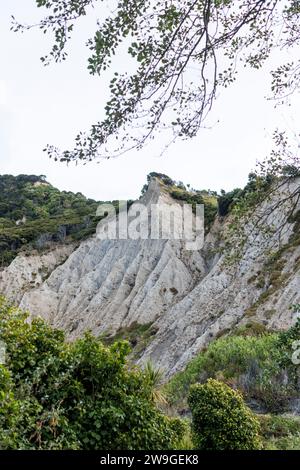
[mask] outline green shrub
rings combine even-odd
[[[297,416],[286,415],[282,416],[266,415],[259,415],[258,417],[261,427],[261,434],[263,441],[263,448],[267,450],[300,450],[300,418]]]
[[[20,407],[18,401],[14,397],[12,390],[12,384],[10,374],[8,370],[4,366],[0,364],[0,450],[13,446],[15,441],[15,436],[17,432],[18,417],[20,412]]]
[[[175,375],[165,387],[165,391],[171,405],[181,410],[185,410],[188,392],[191,385],[198,382],[203,383],[210,377],[224,382],[240,390],[247,401],[251,402],[254,400],[267,412],[278,414],[288,411],[291,399],[299,396],[299,366],[292,363],[293,341],[300,339],[300,320],[295,325],[285,332],[273,333],[266,332],[261,328],[246,327],[240,328],[231,335],[217,339],[208,346],[206,350],[201,352],[187,365],[186,369]]]
[[[252,412],[244,403],[242,397],[239,392],[233,390],[225,384],[217,381],[213,379],[209,379],[206,384],[196,384],[191,387],[190,393],[188,401],[192,412],[193,421],[192,422],[193,438],[196,448],[202,450],[243,450],[260,449],[261,445],[259,435],[259,423]]]
[[[276,439],[272,438],[268,441],[266,443],[264,447],[264,450],[300,450],[300,434],[296,435],[290,435]]]
[[[175,437],[174,442],[174,448],[177,450],[182,449],[186,449],[186,450],[191,448],[190,431],[190,427],[189,422],[178,418],[172,418],[170,421],[170,425]]]
[[[296,434],[300,435],[300,418],[297,416],[282,415],[282,416],[267,414],[269,415],[263,415],[257,416],[260,422],[261,430],[261,435],[266,439],[271,437],[278,438],[282,437],[286,437],[292,434]]]
[[[221,194],[218,198],[218,211],[220,216],[225,216],[229,213],[231,208],[242,194],[242,190],[239,188],[237,188],[227,193],[223,190],[222,189]]]

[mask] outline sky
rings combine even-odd
[[[163,145],[158,141],[138,152],[134,151],[117,158],[84,165],[66,164],[52,161],[42,150],[49,143],[64,149],[72,147],[73,140],[79,130],[86,130],[103,116],[103,108],[108,95],[109,72],[105,77],[92,77],[86,69],[88,52],[84,45],[86,40],[93,34],[98,14],[101,18],[101,11],[94,11],[80,22],[70,48],[69,59],[65,62],[44,67],[39,59],[49,51],[52,39],[35,28],[23,34],[10,31],[12,14],[20,22],[29,24],[37,22],[42,12],[36,8],[35,0],[0,0],[0,174],[44,174],[49,182],[60,189],[81,193],[96,200],[133,199],[138,197],[148,174],[153,171],[164,173],[176,180],[180,180],[198,189],[227,190],[246,185],[248,173],[253,170],[257,161],[265,157],[271,149],[271,136],[276,127],[285,128],[293,132],[297,129],[296,123],[300,118],[299,96],[295,96],[291,106],[274,108],[274,103],[266,98],[270,89],[270,74],[266,71],[243,71],[238,81],[231,88],[221,91],[205,129],[201,129],[197,137],[189,141],[178,141],[161,156],[159,150]],[[116,65],[119,71],[127,67],[126,57],[123,53]]]

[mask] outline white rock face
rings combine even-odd
[[[238,325],[246,324],[253,319],[262,323],[268,327],[284,329],[294,324],[295,318],[290,306],[300,302],[300,246],[287,247],[294,228],[294,223],[285,223],[282,230],[277,230],[285,219],[286,214],[294,202],[289,200],[287,203],[273,210],[267,220],[268,227],[274,228],[274,232],[267,235],[260,233],[254,235],[253,227],[249,221],[248,228],[248,237],[244,249],[244,254],[238,262],[232,266],[227,266],[222,256],[202,280],[180,301],[163,316],[158,319],[155,325],[158,329],[158,333],[145,352],[142,361],[149,357],[169,375],[183,368],[191,359],[194,355],[216,337]],[[267,282],[265,288],[255,282],[260,274],[267,278],[265,266],[271,255],[277,253],[278,249],[286,247],[281,258],[282,268],[278,274],[278,286],[272,290],[273,285]],[[292,194],[295,189],[299,187],[299,179],[292,184],[281,189],[280,194],[274,194],[273,199],[264,205],[263,210],[276,206],[276,201],[285,195]],[[300,210],[299,201],[296,211]],[[276,267],[275,262],[271,273]]]
[[[281,226],[288,209],[288,203],[272,211],[266,223],[275,230],[267,236],[262,233],[255,235],[250,220],[247,226],[248,236],[242,257],[233,265],[227,265],[224,261],[224,256],[218,253],[227,223],[217,220],[206,238],[203,248],[198,251],[188,251],[183,240],[98,240],[96,236],[84,241],[73,253],[70,247],[65,247],[68,258],[61,264],[58,260],[58,252],[54,251],[38,258],[18,256],[0,275],[0,290],[34,315],[40,315],[55,326],[65,330],[69,338],[76,338],[89,328],[97,335],[106,332],[115,333],[119,328],[137,324],[153,324],[156,333],[141,357],[141,363],[149,357],[169,375],[184,367],[193,356],[213,339],[236,326],[254,319],[271,328],[286,328],[295,321],[290,305],[300,302],[300,246],[287,246],[294,229],[294,223],[286,223],[281,231],[275,229]],[[161,187],[157,180],[153,180],[147,192],[140,201],[149,206],[153,204],[167,205],[177,203]],[[275,288],[265,267],[270,255],[283,247],[287,248],[283,251]],[[274,194],[272,202],[265,203],[264,211],[285,193],[290,193],[299,186],[299,178],[291,186],[282,188],[280,194]],[[39,272],[40,266],[47,266],[49,277],[43,280],[42,276],[35,278],[32,273]],[[264,286],[257,280],[262,277],[267,278]]]
[[[50,275],[53,270],[67,259],[75,248],[75,244],[69,244],[67,245],[59,245],[43,254],[21,254],[16,257],[7,268],[0,271],[0,293],[12,301],[18,304],[20,303],[25,293],[43,284],[44,280]]]

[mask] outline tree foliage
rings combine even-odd
[[[231,214],[231,222],[227,231],[225,245],[228,250],[228,260],[237,260],[241,258],[250,238],[252,246],[259,245],[273,251],[282,250],[290,245],[299,242],[299,226],[298,222],[300,210],[300,166],[299,151],[291,143],[286,133],[276,130],[273,135],[275,146],[268,157],[257,163],[255,171],[249,174],[248,182],[243,190],[221,195],[219,202],[227,204]],[[287,243],[284,235],[288,227],[292,229],[293,233]]]
[[[221,194],[218,198],[218,212],[221,217],[226,216],[230,211],[230,210],[241,195],[242,191],[240,188],[235,188],[235,189],[226,193],[224,190],[221,190]]]
[[[190,138],[196,135],[212,105],[219,88],[228,86],[236,79],[239,62],[248,67],[259,69],[275,50],[298,47],[300,40],[299,30],[300,8],[299,2],[295,0],[114,0],[105,3],[111,12],[105,17],[98,21],[97,29],[87,43],[89,49],[88,70],[93,75],[102,75],[105,70],[112,68],[114,75],[110,83],[110,98],[106,104],[104,119],[76,137],[75,147],[71,150],[62,151],[51,145],[46,148],[50,156],[66,161],[89,160],[99,157],[118,155],[131,148],[140,148],[162,131],[166,131],[169,141],[179,138]],[[78,19],[90,12],[91,8],[104,0],[36,0],[37,6],[43,8],[47,14],[38,25],[44,33],[54,33],[54,44],[49,54],[41,59],[45,65],[53,61],[66,60],[67,46]],[[272,74],[272,93],[275,98],[281,100],[300,86],[300,61],[290,59],[282,63]],[[114,67],[113,58],[123,42],[127,48],[128,54],[133,64],[132,72],[119,73]],[[14,19],[13,30],[30,29],[31,25],[22,26]]]

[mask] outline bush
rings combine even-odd
[[[293,347],[293,342],[300,338],[300,320],[287,331],[274,333],[267,332],[258,326],[238,328],[233,334],[220,338],[209,344],[206,350],[202,351],[187,365],[186,369],[176,374],[165,387],[165,392],[170,403],[179,410],[185,410],[187,397],[190,386],[195,383],[204,383],[209,378],[220,380],[241,391],[247,402],[259,407],[261,412],[268,412],[276,414],[285,412],[289,410],[293,399],[299,397],[300,379],[299,366],[292,361]]]
[[[188,401],[192,412],[193,420],[192,425],[193,435],[193,439],[197,449],[204,450],[241,450],[260,449],[261,445],[259,437],[259,423],[252,412],[244,403],[242,397],[239,392],[233,390],[225,384],[217,381],[213,379],[209,379],[206,384],[196,384],[191,387],[190,393]]]
[[[14,438],[16,434],[17,429],[18,417],[20,411],[20,407],[11,390],[11,379],[10,374],[4,366],[0,364],[0,450],[10,447],[14,445]]]
[[[100,340],[87,333],[85,337],[71,343],[65,343],[62,331],[53,329],[40,319],[33,319],[30,324],[26,320],[26,314],[11,306],[2,298],[0,302],[0,339],[6,343],[6,364],[0,368],[0,446],[4,449],[82,449],[129,450],[172,449],[183,437],[185,429],[179,420],[166,417],[155,406],[151,385],[144,373],[136,368],[129,368],[126,359],[129,349],[128,343],[123,341],[117,342],[109,348],[104,346]]]
[[[185,407],[185,400],[188,394],[189,389],[192,384],[199,382],[203,383],[209,378],[223,379],[225,381],[240,387],[247,398],[256,398],[256,391],[261,389],[262,382],[265,389],[269,376],[275,376],[279,353],[277,345],[278,339],[278,334],[268,334],[262,333],[257,336],[242,336],[238,330],[238,336],[234,335],[220,338],[210,344],[206,350],[201,352],[187,365],[186,369],[175,375],[166,386],[166,393],[172,405]]]
[[[300,446],[300,420],[298,416],[288,415],[281,416],[267,415],[260,415],[258,417],[261,427],[261,433],[263,441],[263,448],[266,450],[299,450]]]

